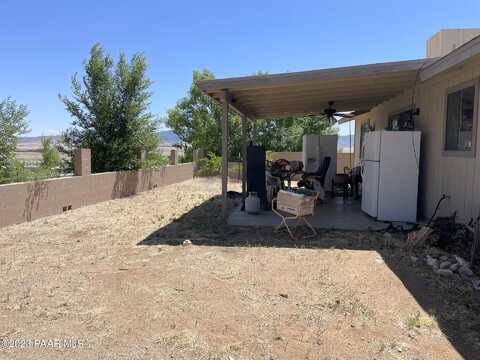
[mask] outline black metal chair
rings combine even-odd
[[[348,167],[344,167],[344,173],[337,173],[332,180],[332,195],[333,197],[337,196],[339,189],[342,193],[342,195],[345,200],[348,197],[351,192],[352,187],[351,180],[351,169]]]
[[[324,187],[325,179],[327,173],[331,162],[331,157],[324,157],[322,164],[319,167],[316,172],[312,173],[304,173],[301,180],[299,181],[298,186],[301,187],[303,186],[308,189],[313,189],[313,184],[312,180],[316,180],[320,183],[322,187]]]

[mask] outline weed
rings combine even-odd
[[[434,327],[436,323],[436,319],[434,314],[430,315],[426,315],[422,314],[419,311],[414,314],[409,316],[406,320],[407,329],[412,330],[416,328],[427,327]]]

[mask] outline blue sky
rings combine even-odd
[[[260,70],[271,73],[420,58],[425,56],[425,40],[440,28],[469,27],[480,27],[480,1],[285,1],[153,1],[18,1],[3,0],[0,21],[3,35],[0,44],[0,98],[11,96],[20,103],[27,104],[30,110],[29,120],[33,135],[56,133],[68,126],[71,119],[58,99],[58,94],[70,94],[70,78],[75,72],[82,73],[82,64],[93,44],[99,42],[115,57],[122,50],[129,56],[136,52],[144,52],[150,65],[149,76],[154,82],[151,110],[161,115],[187,92],[193,69],[209,68],[219,77],[248,75]]]

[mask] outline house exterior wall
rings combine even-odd
[[[426,54],[428,58],[441,57],[447,54],[480,34],[480,29],[476,28],[471,29],[448,29],[440,30],[429,39],[427,41],[427,52]]]
[[[419,216],[429,218],[433,213],[437,202],[443,194],[449,195],[450,199],[443,202],[439,210],[438,215],[451,215],[453,211],[457,211],[458,219],[465,222],[478,216],[480,199],[480,145],[476,144],[474,157],[447,156],[443,153],[444,145],[444,132],[447,90],[472,80],[477,81],[480,77],[480,56],[476,56],[460,67],[440,74],[422,83],[418,84],[415,90],[415,107],[420,108],[420,115],[416,117],[416,128],[422,132],[420,164],[419,199]],[[374,125],[376,130],[384,129],[387,125],[389,115],[410,107],[412,99],[412,89],[374,108],[368,113],[362,115],[357,118],[355,138],[355,163],[360,164],[360,133],[362,125],[369,122]],[[475,99],[478,108],[479,99]]]
[[[183,181],[193,178],[194,163],[188,163],[172,166],[168,166],[155,170],[126,171],[101,173],[84,176],[76,176],[28,182],[0,185],[0,227],[24,222],[47,216],[61,213],[65,207],[73,209],[100,202],[133,195],[140,192]]]

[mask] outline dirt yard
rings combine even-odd
[[[106,202],[25,224],[0,229],[0,359],[366,359],[478,359],[480,323],[477,294],[469,288],[435,274],[419,260],[419,255],[406,254],[395,245],[405,236],[397,233],[387,242],[380,233],[322,232],[317,238],[293,243],[284,235],[273,234],[271,229],[231,228],[224,225],[219,217],[219,181],[199,179],[143,193],[135,197]],[[185,239],[191,240],[192,245],[182,245]]]

